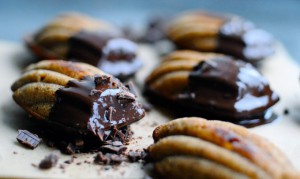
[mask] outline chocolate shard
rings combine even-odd
[[[141,159],[142,159],[142,153],[140,152],[136,152],[130,151],[132,152],[129,152],[127,156],[128,156],[130,162],[135,162]]]
[[[125,151],[126,151],[127,147],[123,146],[125,145],[117,146],[109,145],[105,145],[100,148],[105,152],[113,153],[117,154],[121,154],[122,153]]]
[[[76,139],[78,140],[75,140],[75,146],[79,148],[83,147],[84,145],[84,140],[80,139]]]
[[[55,166],[57,163],[59,159],[59,154],[57,153],[52,153],[47,156],[40,162],[39,167],[41,169],[49,169]]]
[[[113,164],[119,164],[123,161],[125,161],[125,159],[119,155],[107,153],[105,155],[101,152],[100,152],[95,156],[94,163],[99,164],[104,164],[108,165]]]
[[[135,97],[139,96],[137,94],[136,88],[133,82],[131,81],[130,81],[126,84],[125,85],[132,94],[134,94]]]
[[[67,154],[74,154],[76,151],[76,147],[71,143],[70,143],[66,146],[65,151]]]
[[[121,91],[123,92],[117,93],[117,99],[120,100],[121,103],[130,103],[135,101],[136,100],[135,96],[131,93],[125,91]]]
[[[109,154],[108,156],[112,164],[118,164],[125,160],[126,159],[122,158],[120,155],[113,154]]]
[[[110,76],[102,75],[104,76],[99,76],[95,77],[95,84],[98,85],[105,85],[110,83],[111,81],[111,77]]]
[[[74,158],[72,156],[71,159],[64,161],[64,163],[69,164],[73,163],[74,162]]]
[[[132,151],[128,152],[127,156],[130,162],[136,162],[140,160],[147,160],[147,153],[146,149],[143,149],[141,152],[140,150]]]
[[[111,106],[111,108],[110,106],[108,112],[107,117],[108,120],[113,120],[113,113],[117,111],[116,110],[115,108]]]
[[[123,146],[123,143],[119,141],[113,141],[112,144],[112,146],[118,146],[116,147]]]
[[[94,162],[95,163],[97,164],[106,163],[107,159],[103,154],[104,153],[100,152],[98,153],[97,154],[95,157]]]
[[[38,146],[42,139],[37,136],[37,135],[30,132],[26,130],[18,130],[19,133],[18,134],[17,138],[16,138],[18,142],[25,146],[29,148],[34,149]]]

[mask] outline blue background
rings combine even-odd
[[[186,10],[197,9],[201,9],[238,14],[254,22],[259,26],[270,32],[284,44],[294,59],[300,64],[300,1],[294,0],[229,0],[139,0],[105,0],[69,0],[65,1],[61,0],[50,0],[46,1],[40,0],[14,0],[4,1],[0,0],[0,40],[21,41],[24,34],[36,30],[59,13],[66,11],[77,11],[112,22],[118,25],[131,25],[137,27],[145,25],[147,17],[155,14],[166,15],[172,15]]]

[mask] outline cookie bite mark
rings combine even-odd
[[[70,127],[82,129],[87,129],[95,135],[102,143],[107,138],[112,131],[110,130],[115,126],[121,128],[130,124],[144,117],[145,113],[144,111],[137,102],[135,96],[129,92],[127,88],[116,79],[110,76],[97,76],[93,77],[86,77],[79,81],[75,80],[68,83],[66,87],[60,88],[56,93],[57,99],[55,104],[49,117],[49,120],[55,121],[59,123]]]
[[[33,64],[28,67],[25,72],[12,86],[14,100],[34,118],[43,132],[43,136],[51,143],[63,151],[70,154],[78,152],[87,152],[93,150],[100,150],[102,144],[107,140],[116,140],[124,143],[128,142],[130,135],[130,130],[129,125],[134,122],[143,118],[145,114],[141,104],[137,102],[135,94],[131,93],[129,89],[116,78],[103,72],[97,68],[87,64],[75,62],[70,62],[58,60],[49,60]]]

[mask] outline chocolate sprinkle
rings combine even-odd
[[[24,130],[18,130],[19,134],[18,132],[17,140],[18,142],[29,148],[34,149],[38,146],[41,141],[41,139],[35,134],[28,132],[30,131]]]

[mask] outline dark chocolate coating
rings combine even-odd
[[[159,104],[164,103],[163,106],[167,106],[175,110],[172,112],[176,113],[177,117],[198,116],[210,119],[224,120],[250,127],[271,122],[275,119],[275,115],[271,114],[269,108],[279,101],[278,95],[272,91],[266,79],[257,71],[253,65],[239,60],[234,60],[230,57],[226,56],[220,56],[200,62],[190,73],[188,79],[188,86],[178,93],[173,95],[161,94],[160,91],[156,91],[146,86],[146,95],[154,95],[157,100],[151,100],[151,101]]]
[[[77,61],[82,61],[91,64],[112,75],[122,79],[123,80],[133,75],[142,65],[141,60],[137,58],[137,45],[133,42],[124,38],[120,38],[120,35],[101,32],[94,32],[80,31],[80,32],[71,37],[69,41],[69,47],[68,58]]]
[[[180,95],[180,99],[185,103],[189,104],[194,108],[199,108],[206,113],[233,119],[247,119],[261,115],[263,115],[266,110],[277,102],[280,98],[271,90],[267,81],[251,64],[240,61],[233,60],[228,57],[221,57],[206,61],[202,61],[190,74],[189,79],[189,87]]]
[[[69,50],[67,56],[67,58],[85,62],[94,66],[97,66],[100,59],[102,55],[102,48],[104,47],[108,40],[115,37],[115,36],[116,35],[105,32],[97,32],[81,31],[70,37],[68,42]]]
[[[60,89],[56,92],[57,99],[48,119],[71,128],[84,131],[88,131],[98,137],[101,141],[105,140],[105,135],[109,134],[110,130],[114,127],[120,128],[128,125],[144,117],[145,113],[140,104],[136,100],[134,95],[129,92],[129,90],[116,79],[112,77],[104,76],[99,77],[87,77],[79,81],[75,80],[70,81],[67,86]]]
[[[216,50],[218,52],[231,55],[244,60],[248,62],[255,63],[260,60],[274,53],[274,49],[272,45],[273,43],[273,37],[267,32],[261,29],[256,28],[253,23],[249,22],[237,17],[232,17],[225,21],[225,22],[221,27],[218,36],[218,42]]]

